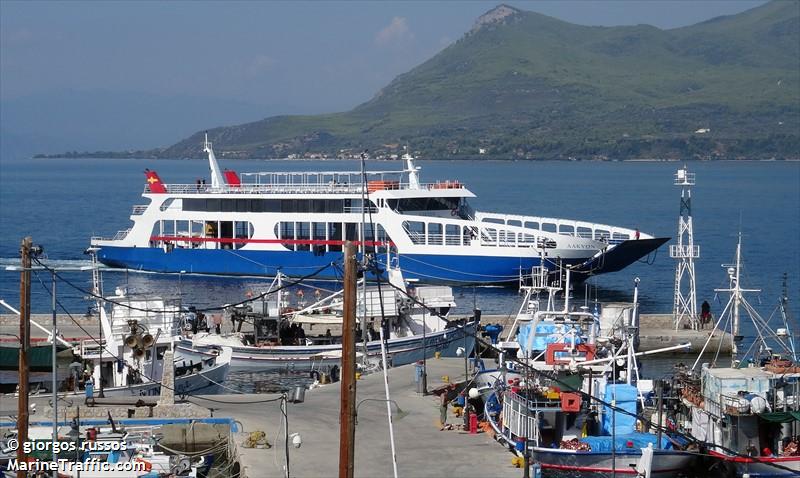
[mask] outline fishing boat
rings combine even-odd
[[[228,374],[232,353],[229,348],[216,347],[200,360],[180,356],[174,349],[174,343],[180,332],[184,312],[180,305],[150,294],[141,296],[130,293],[123,288],[117,288],[114,294],[97,300],[101,339],[88,339],[81,341],[76,350],[79,357],[88,364],[93,393],[101,393],[105,396],[142,396],[159,395],[161,391],[161,378],[166,367],[172,367],[174,376],[174,392],[176,396],[194,394],[213,394],[219,391]],[[95,293],[100,291],[98,269],[94,268],[93,275]],[[73,393],[81,393],[78,386],[73,388]]]
[[[374,253],[380,262],[386,248],[396,251],[406,278],[429,283],[462,284],[489,284],[515,282],[521,273],[539,265],[552,270],[564,265],[572,265],[575,276],[618,271],[660,247],[668,238],[657,238],[634,229],[574,220],[476,211],[468,202],[476,196],[458,179],[423,183],[413,157],[404,153],[405,169],[390,171],[327,171],[238,173],[220,168],[207,135],[204,144],[210,167],[210,184],[201,179],[195,184],[168,184],[154,170],[145,170],[146,182],[142,196],[148,203],[132,207],[132,226],[111,238],[91,237],[91,246],[97,249],[98,259],[107,266],[143,271],[273,277],[280,272],[293,278],[314,274],[318,279],[336,278],[343,245],[347,240],[359,244],[360,254]],[[546,251],[542,262],[539,249]]]
[[[800,368],[786,308],[787,297],[785,283],[783,294],[775,313],[784,322],[775,329],[769,323],[775,318],[764,319],[744,296],[744,292],[757,292],[757,289],[745,289],[741,283],[741,238],[737,246],[735,263],[726,267],[730,287],[716,290],[731,295],[714,328],[729,327],[733,340],[730,366],[719,366],[719,361],[727,360],[716,355],[713,363],[700,364],[700,356],[691,367],[678,367],[673,381],[677,412],[674,420],[678,427],[706,445],[713,459],[707,466],[724,478],[800,476]],[[756,334],[752,343],[746,350],[739,350],[744,338],[740,331],[741,311],[751,320]]]
[[[341,330],[343,310],[342,291],[336,292],[319,298],[305,307],[295,308],[288,307],[282,289],[282,275],[278,274],[269,291],[275,289],[276,300],[252,301],[244,308],[232,309],[234,321],[255,323],[254,334],[201,332],[179,340],[175,347],[182,357],[198,361],[208,359],[220,345],[232,349],[231,370],[281,370],[317,372],[330,370],[341,363],[341,335],[331,333],[330,328]],[[447,316],[455,306],[452,289],[446,286],[418,286],[409,291],[399,268],[393,267],[388,272],[389,281],[380,286],[367,286],[361,281],[356,310],[358,322],[365,324],[364,334],[357,335],[368,339],[357,344],[356,349],[361,362],[380,363],[381,346],[385,344],[388,363],[392,367],[408,364],[437,354],[446,357],[472,353],[478,320],[449,321]],[[312,334],[313,326],[320,332],[325,329],[326,333]]]
[[[692,469],[696,455],[675,447],[667,435],[648,432],[645,424],[638,419],[645,407],[644,394],[649,391],[649,382],[639,380],[636,358],[634,347],[635,312],[631,317],[624,337],[604,337],[597,334],[600,329],[597,315],[586,311],[570,312],[567,293],[563,310],[553,311],[551,305],[541,309],[526,293],[525,302],[513,325],[508,339],[498,344],[512,360],[499,370],[501,379],[491,382],[498,372],[484,371],[476,379],[477,387],[483,387],[482,395],[477,388],[470,396],[484,395],[484,414],[499,440],[523,456],[529,454],[535,467],[546,477],[606,477],[632,475],[666,477],[680,477]]]

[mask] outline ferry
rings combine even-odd
[[[276,172],[244,173],[220,169],[207,135],[203,144],[210,168],[210,184],[165,184],[155,170],[147,170],[143,197],[148,204],[132,206],[132,226],[111,238],[91,237],[91,244],[100,262],[111,267],[155,272],[274,277],[279,273],[295,278],[314,274],[316,279],[339,278],[343,243],[351,240],[359,246],[360,254],[371,254],[379,264],[385,261],[387,249],[394,253],[407,279],[420,282],[456,285],[513,283],[533,267],[542,266],[554,271],[570,265],[575,277],[618,271],[654,251],[669,238],[657,238],[634,229],[574,220],[475,211],[469,203],[476,196],[458,179],[421,183],[420,170],[409,153],[403,154],[404,169],[392,171]]]

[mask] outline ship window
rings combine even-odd
[[[600,229],[596,229],[598,230],[595,230],[595,235],[594,239],[597,240],[607,240],[610,236],[610,235],[609,231]]]
[[[342,223],[328,223],[328,236],[329,240],[334,241],[342,241]],[[336,252],[342,250],[342,246],[339,244],[330,244],[329,247],[329,251]]]
[[[537,222],[532,222],[526,221],[525,223],[525,227],[531,229],[539,229],[539,223]]]
[[[563,224],[559,226],[559,233],[564,234],[570,235],[574,235],[575,230],[573,225],[563,225]]]
[[[236,208],[236,200],[222,200],[221,202],[222,206],[221,211],[224,212],[234,212]]]
[[[172,205],[176,198],[167,198],[159,207],[160,211],[164,211],[166,210]]]
[[[310,223],[306,222],[297,222],[295,227],[296,235],[296,240],[302,240],[306,241],[310,240]],[[310,250],[309,244],[297,244],[296,250]]]
[[[199,238],[203,236],[204,222],[196,220],[190,221],[191,225],[191,236],[194,238]],[[191,248],[205,247],[205,243],[198,241],[193,241]]]
[[[226,241],[221,242],[220,248],[225,249],[233,249],[233,241],[227,241],[227,239],[232,239],[234,236],[234,226],[233,221],[220,221],[220,239],[226,239]]]
[[[592,230],[591,228],[585,227],[578,227],[577,230],[577,235],[578,237],[591,239],[593,237]]]
[[[236,201],[235,199],[236,205],[236,211],[239,212],[249,212],[250,208],[250,201],[246,199],[237,199]]]
[[[281,212],[281,201],[274,199],[263,199],[259,200],[261,207],[261,212]]]
[[[312,200],[312,208],[311,212],[318,213],[324,213],[325,211],[325,200]]]
[[[313,240],[320,241],[326,241],[326,235],[327,223],[312,223],[313,236]],[[325,244],[312,244],[311,250],[313,250],[317,254],[324,254],[326,250]]]
[[[521,221],[519,220],[509,220],[508,222],[507,220],[507,225],[512,226],[521,226]]]
[[[206,201],[205,199],[194,199],[186,198],[182,200],[182,211],[205,211]]]
[[[294,240],[295,222],[281,222],[278,226],[276,223],[276,238],[284,239]],[[291,250],[295,250],[295,246],[292,244],[283,244],[287,249]],[[280,227],[280,230],[277,229]]]
[[[541,228],[543,231],[550,232],[557,232],[557,227],[555,223],[542,223]]]
[[[416,198],[389,199],[389,206],[398,212],[413,211],[431,211],[452,210],[457,208],[459,204],[460,198],[437,198],[422,197]]]
[[[415,221],[404,221],[403,226],[405,230],[408,234],[413,244],[425,244],[425,225],[423,222]]]
[[[357,224],[353,223],[346,223],[345,225],[346,239],[344,240],[351,241],[358,241],[358,233]]]
[[[235,221],[235,239],[249,239],[251,236],[249,232],[250,226],[248,222],[242,221]],[[234,249],[239,249],[243,247],[246,243],[246,241],[238,241],[234,242]]]
[[[460,227],[457,225],[449,224],[445,226],[445,245],[460,245]]]
[[[162,220],[162,235],[165,236],[174,236],[175,234],[175,221],[171,220]]]
[[[325,212],[332,213],[343,213],[343,200],[332,200],[328,199],[330,200],[326,200]]]
[[[496,224],[505,224],[504,220],[503,219],[495,218],[487,217],[489,218],[484,218],[482,222]]]
[[[373,228],[372,224],[368,223],[364,223],[366,224],[363,224],[363,228],[364,234],[363,233],[364,241],[374,241]]]
[[[630,239],[630,237],[628,234],[614,233],[613,232],[612,238],[616,241],[622,241]]]
[[[286,200],[281,200],[281,212],[287,213],[300,212],[309,212],[309,201],[303,200],[293,200],[290,199]]]
[[[428,223],[428,244],[437,245],[443,245],[443,231],[442,224],[434,223]]]
[[[211,212],[217,212],[221,211],[221,200],[219,199],[207,199],[206,207],[206,211]]]

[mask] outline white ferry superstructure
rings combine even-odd
[[[334,264],[340,261],[343,243],[351,240],[381,261],[387,260],[386,247],[390,249],[407,279],[428,283],[465,284],[494,284],[515,282],[535,265],[551,269],[571,265],[576,276],[617,271],[650,253],[667,241],[632,229],[573,220],[474,211],[468,201],[476,196],[457,180],[422,183],[412,157],[404,154],[404,170],[359,172],[273,172],[240,174],[219,168],[210,142],[203,143],[210,164],[210,184],[165,184],[155,171],[147,170],[143,196],[150,203],[132,207],[132,227],[109,238],[92,237],[91,245],[97,249],[98,260],[110,267],[156,272],[259,276],[274,276],[279,272],[296,278],[323,269],[316,278],[339,278],[342,272]]]

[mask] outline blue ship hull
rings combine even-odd
[[[168,252],[158,247],[134,247],[102,246],[97,254],[99,262],[111,267],[152,272],[274,277],[279,271],[288,277],[301,277],[320,271],[315,277],[321,279],[339,279],[341,275],[342,253],[338,252],[175,248]],[[529,274],[532,267],[539,266],[541,261],[537,256],[527,257],[415,254],[400,254],[397,259],[405,278],[427,283],[452,284],[456,285],[517,283],[521,274]],[[617,244],[607,252],[590,258],[563,260],[562,265],[573,266],[573,279],[580,280],[592,275],[618,271],[654,251],[669,239],[655,238],[644,240],[630,240]],[[385,266],[385,255],[377,254],[376,259]],[[552,270],[555,266],[554,262],[546,261],[545,265]]]
[[[184,273],[247,276],[275,276],[279,271],[288,277],[300,277],[311,274],[324,267],[315,277],[321,279],[339,279],[342,274],[342,252],[237,250],[225,249],[208,250],[175,248],[169,253],[160,248],[115,247],[103,246],[98,252],[98,261],[110,267],[165,273]],[[531,268],[539,265],[539,258],[502,257],[492,256],[465,256],[408,254],[399,256],[399,265],[407,279],[414,279],[427,283],[482,284],[509,283],[518,281],[520,272],[529,273]],[[378,262],[385,263],[385,256],[378,255]]]

